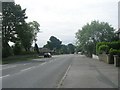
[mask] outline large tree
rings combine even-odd
[[[40,30],[39,26],[40,28],[40,24],[36,21],[32,21],[34,22],[30,22],[28,23],[29,27],[34,31],[32,32],[34,36],[33,35],[33,39],[36,43],[37,39],[36,36],[37,38],[37,34]]]
[[[93,21],[89,24],[88,22],[85,26],[83,26],[81,30],[80,28],[76,34],[77,42],[78,47],[79,46],[81,46],[82,51],[89,53],[89,54],[96,53],[95,50],[96,44],[97,42],[106,41],[110,41],[114,40],[115,35],[114,33],[115,29],[110,25],[106,22]]]
[[[37,33],[38,33],[40,29],[39,28],[40,26],[38,22],[36,21],[32,21],[34,22],[24,23],[20,28],[19,26],[18,35],[20,38],[20,40],[22,44],[26,51],[29,51],[31,46],[34,40],[36,42],[37,38],[36,40]],[[35,43],[35,44],[36,44],[37,43]]]
[[[43,46],[46,48],[49,48],[50,50],[54,50],[58,52],[59,52],[59,51],[61,47],[62,41],[61,41],[55,37],[53,36],[51,36],[49,40],[48,42],[47,40],[47,44]]]
[[[17,40],[19,40],[18,35],[18,31],[17,31],[19,27],[23,25],[25,23],[25,19],[27,18],[25,13],[26,9],[24,9],[22,10],[20,5],[17,5],[13,2],[3,2],[2,5],[2,20],[3,18],[2,25],[2,42],[3,56],[6,55],[4,56],[9,56],[10,53],[9,52],[11,51],[10,47],[8,43],[10,41],[16,43]],[[7,53],[6,51],[7,49]]]
[[[71,44],[66,45],[68,46],[68,51],[70,54],[74,54],[75,50],[75,46],[74,45],[70,43]]]
[[[26,51],[30,51],[31,46],[34,40],[36,43],[37,38],[36,40],[37,33],[38,33],[40,29],[39,28],[40,26],[38,22],[36,21],[31,22],[27,23],[26,23],[25,19],[27,19],[25,11],[26,11],[26,9],[22,9],[20,5],[18,5],[13,2],[5,2],[1,5],[3,5],[2,10],[3,14],[2,19],[3,17],[2,28],[2,42],[3,56],[5,57],[11,55],[12,51],[11,53],[12,50],[8,43],[9,41],[15,43],[14,47],[17,48],[18,46],[25,49]],[[12,49],[15,50],[14,53],[15,55],[16,49]],[[19,54],[18,52],[17,54]]]
[[[61,46],[60,53],[63,54],[68,54],[69,53],[68,50],[68,46],[63,44]]]
[[[39,54],[39,49],[37,43],[36,44],[37,38],[37,34],[40,30],[39,26],[40,28],[40,24],[36,21],[32,21],[34,22],[29,22],[28,24],[30,28],[31,30],[32,28],[33,40],[35,43],[34,47],[35,51]]]
[[[17,33],[18,31],[18,35],[19,41],[20,41],[22,46],[23,46],[26,51],[29,51],[33,42],[33,38],[34,36],[33,32],[34,30],[26,23],[23,24],[23,25],[18,28]]]

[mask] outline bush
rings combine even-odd
[[[113,42],[109,42],[108,44],[110,48],[117,49],[118,50],[119,49],[120,51],[120,41],[115,41]]]
[[[107,42],[98,42],[96,46],[96,50],[97,54],[101,53],[101,50],[100,52],[99,48],[101,45],[107,45],[110,49],[111,48],[115,49],[120,50],[120,39],[119,41]],[[105,46],[103,46],[103,47],[104,47]]]
[[[13,51],[11,47],[9,46],[5,47],[3,47],[2,50],[2,58],[6,58],[13,55]]]
[[[22,45],[21,44],[17,42],[17,44],[16,42],[14,47],[13,45],[13,49],[14,55],[20,55],[22,52]]]
[[[113,55],[117,55],[120,56],[120,50],[112,49],[112,47],[109,51],[109,54]]]
[[[100,46],[99,47],[99,53],[104,53],[102,52],[108,53],[109,51],[109,46],[107,45],[102,45]]]
[[[31,55],[36,54],[36,52],[30,51],[21,51],[23,52],[19,55]]]
[[[97,54],[101,54],[102,53],[99,48],[101,45],[107,45],[109,43],[107,42],[98,42],[96,46],[96,50]]]

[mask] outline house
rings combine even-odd
[[[47,52],[51,53],[53,52],[53,51],[47,48],[39,48],[39,51],[42,56],[44,53],[49,53]]]

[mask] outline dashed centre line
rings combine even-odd
[[[26,71],[32,69],[32,67],[29,68],[21,70],[22,71]]]
[[[47,63],[49,63],[47,62],[45,62],[44,63],[37,65],[39,66],[34,66],[21,70],[20,70],[19,74],[21,72],[30,70],[34,68],[38,68],[37,67],[45,65]],[[1,79],[12,75],[8,74],[8,75],[2,76],[0,78]],[[5,69],[17,67],[16,66],[15,64],[14,66],[12,66],[4,68]],[[23,65],[27,65],[28,63],[27,64],[23,64]],[[13,75],[17,74],[19,73],[16,73]],[[49,62],[50,64],[52,61]],[[2,70],[1,68],[0,70]]]

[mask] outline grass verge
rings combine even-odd
[[[35,59],[44,58],[42,56],[34,55],[27,55],[23,56],[16,56],[5,58],[3,58],[1,64],[7,64],[19,62],[24,61],[29,61],[33,59]]]

